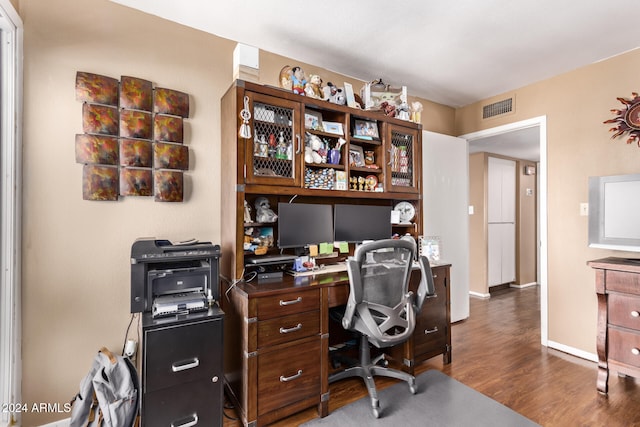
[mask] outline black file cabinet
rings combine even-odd
[[[142,425],[146,427],[169,426],[181,427],[200,426],[222,426],[223,386],[223,312],[217,307],[211,307],[207,312],[153,319],[148,312],[143,316],[142,409]]]

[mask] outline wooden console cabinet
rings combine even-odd
[[[608,378],[610,369],[621,374],[640,378],[640,260],[636,260],[612,257],[587,262],[596,272],[596,289],[598,300],[598,322],[597,343],[598,367],[597,388],[599,392],[606,394],[608,390]]]

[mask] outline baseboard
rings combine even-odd
[[[490,294],[488,293],[480,293],[473,291],[469,291],[470,296],[486,299],[490,298]]]
[[[515,288],[522,289],[535,286],[539,286],[537,282],[530,282],[532,283],[522,284],[513,284],[509,287]]]
[[[69,427],[70,423],[70,418],[68,418],[66,419],[60,420],[55,422],[44,425],[39,426],[41,427]]]
[[[549,340],[547,342],[547,346],[556,350],[558,350],[571,355],[594,362],[598,362],[597,354],[588,352],[562,344]]]

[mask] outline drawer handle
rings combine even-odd
[[[281,327],[279,330],[279,331],[281,334],[285,334],[297,331],[301,329],[303,324],[299,323],[295,326],[290,328],[285,328]]]
[[[640,312],[639,312],[635,310],[630,313],[632,317],[633,317],[637,318],[640,317]]]
[[[286,306],[299,303],[302,302],[302,297],[298,296],[295,300],[286,301],[280,300],[279,305],[282,306]]]
[[[427,295],[426,298],[437,298],[438,296],[438,294],[436,293],[432,295]]]
[[[437,330],[439,330],[437,326],[435,327],[434,328],[429,330],[430,329],[425,329],[424,333],[425,335],[435,333],[439,331]]]
[[[439,276],[436,274],[434,274],[432,275],[433,279],[435,279]]]
[[[172,364],[172,371],[174,372],[178,372],[198,367],[199,365],[199,360],[198,358],[194,358],[193,360],[186,363],[184,363],[180,362],[180,364],[176,364],[176,363]]]
[[[631,351],[632,354],[637,356],[640,355],[640,349],[636,348],[632,348]]]
[[[198,421],[198,417],[197,414],[193,414],[192,416],[186,419],[176,421],[171,423],[171,427],[189,427],[197,425]]]
[[[301,376],[303,371],[301,370],[297,370],[299,371],[295,374],[289,377],[280,376],[280,382],[288,382],[298,378]]]

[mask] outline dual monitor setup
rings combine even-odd
[[[392,234],[391,215],[391,206],[364,205],[354,204],[338,204],[332,205],[324,204],[286,203],[278,203],[278,240],[277,244],[280,249],[294,248],[298,249],[329,242],[337,242],[360,243],[367,240],[377,240],[390,238]]]

